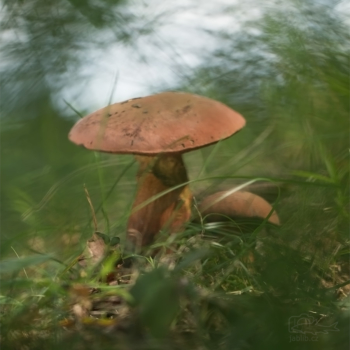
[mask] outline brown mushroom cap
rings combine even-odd
[[[129,100],[111,105],[95,112],[78,121],[72,129],[69,135],[70,140],[89,149],[113,153],[152,154],[164,153],[184,152],[217,142],[230,136],[242,128],[245,124],[245,119],[239,114],[220,102],[200,96],[186,93],[174,92],[165,92],[158,94]]]
[[[220,191],[208,196],[202,200],[199,206],[199,212],[204,216],[210,214],[214,214],[209,217],[209,221],[223,221],[222,215],[235,219],[246,218],[258,218],[264,220],[269,214],[273,208],[269,203],[259,196],[249,192],[243,191],[238,191],[227,195],[228,191]],[[274,210],[268,220],[271,224],[280,225],[280,221],[277,214]],[[219,214],[221,215],[214,215]]]

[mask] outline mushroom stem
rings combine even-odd
[[[128,244],[132,245],[131,249],[138,248],[150,244],[161,229],[167,229],[170,234],[181,228],[185,222],[189,220],[191,213],[191,207],[192,195],[187,184],[156,199],[132,213],[129,219],[127,227],[128,237]],[[138,186],[136,197],[133,205],[133,209],[160,193],[173,187],[187,182],[188,180],[186,169],[180,153],[173,154],[163,154],[159,156],[135,156],[141,165],[137,174]]]

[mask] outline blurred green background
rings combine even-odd
[[[224,329],[223,334],[215,331],[206,344],[203,333],[193,342],[188,334],[188,348],[259,349],[270,348],[345,348],[347,341],[345,306],[321,288],[326,275],[331,279],[329,288],[349,279],[349,59],[349,8],[345,1],[249,1],[245,3],[220,1],[208,5],[188,0],[176,4],[107,0],[92,1],[74,0],[44,0],[12,1],[2,0],[1,99],[1,258],[8,259],[35,253],[52,254],[59,260],[66,261],[80,254],[93,229],[91,214],[84,191],[86,185],[97,213],[99,231],[124,238],[126,221],[135,191],[137,169],[132,157],[94,153],[71,144],[67,138],[69,130],[80,117],[111,102],[167,90],[177,90],[200,94],[222,101],[242,114],[248,123],[240,133],[220,144],[184,155],[190,179],[205,179],[191,184],[194,193],[200,196],[217,189],[232,187],[249,179],[262,178],[281,184],[282,192],[275,204],[283,225],[275,241],[270,242],[271,253],[264,263],[269,267],[256,277],[275,296],[285,295],[285,300],[269,299],[269,307],[257,299],[245,294],[239,301],[207,301],[201,312],[207,315],[205,324],[196,324],[201,330]],[[285,319],[308,311],[314,305],[322,305],[321,313],[332,314],[343,328],[315,342],[290,343]],[[222,321],[210,319],[209,307],[223,313],[228,304],[233,312]],[[181,344],[147,343],[152,348],[184,348],[184,340]],[[258,330],[251,326],[258,320],[264,325]],[[5,286],[2,295],[8,295],[10,289]],[[303,274],[302,283],[293,282]],[[226,259],[223,269],[230,268]],[[11,330],[14,323],[5,323]]]

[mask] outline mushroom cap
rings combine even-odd
[[[167,153],[184,152],[199,148],[229,137],[245,125],[245,119],[239,114],[220,102],[198,95],[176,92],[166,92],[158,94],[129,100],[111,105],[86,116],[77,122],[70,131],[69,137],[71,141],[88,149],[114,153],[135,154],[143,154],[150,155],[164,152]]]
[[[239,191],[229,194],[230,191],[220,191],[208,196],[203,199],[199,205],[199,212],[204,216],[210,214],[209,221],[223,221],[222,215],[227,216],[234,219],[253,218],[264,220],[269,214],[273,208],[268,202],[259,196],[249,192],[243,191]],[[280,225],[280,221],[276,211],[273,211],[268,220],[271,223],[275,225]]]

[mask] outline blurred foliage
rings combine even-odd
[[[77,277],[80,271],[66,269],[81,252],[93,229],[90,210],[84,192],[85,183],[95,208],[100,232],[124,239],[125,223],[132,203],[136,168],[131,157],[99,154],[80,149],[67,141],[68,130],[78,118],[75,112],[63,115],[56,99],[63,87],[78,79],[85,79],[80,68],[99,58],[113,43],[132,44],[139,35],[151,35],[156,26],[153,18],[140,18],[134,14],[132,4],[126,1],[41,1],[4,1],[2,26],[1,161],[1,299],[1,348],[6,349],[60,349],[67,344],[72,349],[116,348],[121,349],[343,349],[349,344],[349,122],[349,29],[340,20],[333,6],[310,0],[267,3],[260,21],[247,21],[240,31],[211,31],[219,49],[202,53],[202,65],[182,75],[181,85],[166,87],[202,94],[223,101],[247,118],[247,127],[231,139],[185,156],[191,179],[217,178],[191,184],[194,191],[205,193],[216,187],[232,186],[245,179],[264,178],[279,185],[281,190],[273,201],[283,225],[272,229],[263,225],[245,235],[227,235],[220,225],[189,224],[186,231],[174,237],[161,236],[156,247],[172,248],[175,240],[178,246],[171,264],[161,264],[159,259],[140,259],[140,276],[133,285],[104,286],[88,275]],[[62,322],[70,317],[71,309],[77,298],[72,289],[72,281],[97,287],[103,295],[118,295],[123,301],[117,324],[74,323],[75,328],[63,327]],[[325,327],[337,323],[337,331],[317,332],[317,340],[311,341],[312,333],[290,333],[290,323],[313,318]],[[231,6],[221,11],[232,14],[233,22],[237,7]]]
[[[96,168],[110,166],[107,159],[104,164],[99,165],[99,156],[83,152],[67,141],[67,136],[73,120],[79,118],[73,110],[63,114],[61,90],[70,84],[89,79],[81,68],[95,61],[113,44],[134,46],[134,41],[141,35],[150,33],[154,24],[149,18],[137,17],[125,1],[115,0],[94,1],[80,0],[45,1],[32,0],[30,1],[3,1],[3,8],[1,70],[2,81],[1,106],[1,157],[2,161],[1,214],[2,240],[20,241],[33,235],[51,236],[54,241],[64,233],[71,235],[76,231],[79,213],[73,209],[82,207],[82,213],[86,214],[85,200],[82,189],[83,182],[92,180],[91,186],[100,186],[101,174],[97,175]],[[110,173],[109,188],[113,185],[115,170]],[[2,252],[9,250],[9,245],[2,245]],[[107,157],[112,163],[116,160]],[[50,206],[45,205],[53,199]],[[59,191],[59,196],[54,195]]]
[[[3,1],[3,20],[1,25],[3,45],[2,54],[2,84],[7,87],[1,92],[2,111],[8,113],[15,110],[17,112],[22,108],[27,117],[34,117],[38,114],[34,106],[48,93],[54,98],[54,93],[84,77],[80,66],[92,64],[112,45],[116,43],[130,45],[141,35],[152,33],[153,24],[150,20],[136,16],[125,0],[101,0],[97,1],[81,0],[62,0],[56,1],[34,0],[26,1]],[[11,119],[15,117],[12,112]]]
[[[349,28],[340,21],[336,13],[327,5],[323,5],[316,1],[291,1],[277,7],[269,8],[261,21],[247,22],[240,32],[221,31],[211,34],[221,42],[220,48],[204,57],[202,64],[179,89],[186,89],[210,96],[223,101],[242,113],[247,118],[249,127],[241,132],[247,134],[245,147],[254,141],[247,132],[261,133],[267,126],[272,124],[275,130],[263,147],[279,151],[284,157],[284,165],[288,166],[288,170],[305,166],[318,171],[320,162],[324,162],[324,151],[337,155],[337,161],[344,162],[348,155],[347,151],[349,123]]]

